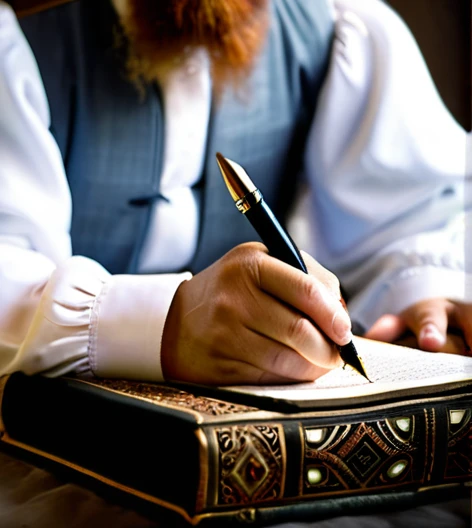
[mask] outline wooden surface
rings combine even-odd
[[[471,27],[472,23],[471,10],[472,0],[389,0],[388,3],[400,14],[412,31],[422,51],[439,92],[449,109],[462,126],[471,131],[472,111],[471,107],[472,91],[471,72],[472,54]]]

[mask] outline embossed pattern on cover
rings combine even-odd
[[[14,374],[6,386],[3,410],[6,432],[1,439],[6,443],[48,459],[130,494],[178,513],[188,521],[196,523],[206,519],[248,516],[255,519],[259,513],[288,509],[323,508],[324,500],[347,499],[353,500],[382,495],[388,500],[398,492],[413,492],[448,485],[459,486],[472,481],[472,394],[466,392],[447,396],[332,412],[325,411],[271,412],[199,394],[197,388],[193,391],[160,384],[115,380],[47,379]],[[76,442],[77,435],[89,438],[83,423],[89,424],[94,441],[89,444]],[[123,425],[134,415],[142,416],[127,434]],[[115,453],[126,453],[126,464],[116,462]],[[68,415],[60,411],[64,405],[71,404],[74,411]],[[77,413],[85,403],[85,420],[77,419]]]

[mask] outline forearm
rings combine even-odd
[[[131,276],[112,276],[96,262],[82,257],[72,257],[70,234],[71,214],[71,196],[60,151],[49,129],[50,120],[48,103],[36,62],[10,7],[0,1],[0,186],[0,351],[0,374],[21,370],[31,374],[59,375],[68,372],[78,373],[88,371],[103,376],[121,376],[148,379],[162,379],[160,364],[160,343],[163,325],[174,293],[181,281],[191,274]]]
[[[466,134],[448,113],[439,97],[416,44],[403,22],[380,2],[357,3],[350,0],[339,0],[335,42],[330,68],[307,145],[307,172],[313,193],[312,203],[316,235],[316,257],[337,275],[351,298],[350,314],[367,328],[380,314],[400,311],[410,304],[427,297],[444,296],[463,299],[467,294],[465,287],[467,277],[465,248],[466,240],[462,215],[471,210],[471,194],[466,177]]]

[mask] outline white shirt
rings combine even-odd
[[[337,273],[347,288],[355,293],[349,309],[352,317],[368,328],[382,313],[397,313],[419,299],[438,296],[471,300],[470,269],[465,269],[464,211],[469,209],[471,192],[466,192],[466,152],[470,151],[470,138],[452,118],[439,97],[411,35],[394,13],[379,0],[337,0],[336,42],[306,150],[306,180],[310,191],[303,194],[292,222],[293,234],[303,248],[311,250],[322,263]],[[111,275],[92,259],[70,255],[71,198],[59,150],[49,130],[49,108],[35,60],[10,8],[0,0],[0,375],[17,370],[55,376],[71,371],[150,380],[161,380],[160,343],[166,314],[177,286],[191,274]],[[178,70],[163,82],[165,112],[168,118],[162,194],[173,193],[178,210],[160,201],[141,258],[140,271],[155,271],[188,262],[195,248],[199,220],[187,189],[198,175],[203,156],[210,101],[208,64],[197,55],[200,62],[192,76]],[[194,220],[181,225],[174,221],[184,209]],[[179,252],[173,245],[175,232],[188,241]],[[166,232],[162,234],[160,217],[165,218]],[[185,155],[175,148],[185,142]],[[186,109],[192,107],[192,120]]]

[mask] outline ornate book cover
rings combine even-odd
[[[472,479],[472,390],[464,387],[437,395],[386,402],[375,402],[344,409],[304,409],[286,412],[264,409],[202,394],[197,390],[169,385],[113,380],[29,377],[18,373],[0,380],[0,443],[50,460],[145,501],[175,512],[186,522],[194,524],[262,523],[314,516],[345,513],[359,504],[372,504],[373,498],[384,501],[400,497],[423,497],[433,490],[453,489],[458,495]]]

